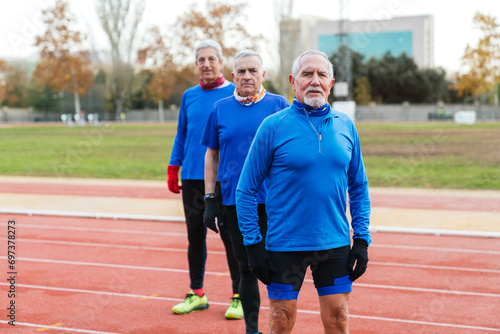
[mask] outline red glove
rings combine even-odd
[[[168,165],[167,172],[167,182],[168,188],[171,192],[176,193],[180,193],[181,186],[179,186],[179,180],[178,173],[179,175],[180,166],[170,165]]]

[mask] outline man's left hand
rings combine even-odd
[[[219,206],[215,197],[211,198],[207,198],[206,201],[204,213],[203,218],[203,222],[208,228],[212,230],[216,233],[218,232],[216,221],[216,217],[218,225],[222,225],[222,212]]]
[[[368,245],[366,241],[357,237],[353,242],[353,245],[350,252],[347,266],[351,270],[350,276],[350,280],[354,281],[360,277],[366,270],[368,261],[368,250],[367,252]],[[356,266],[354,267],[355,262],[356,262]]]

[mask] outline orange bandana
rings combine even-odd
[[[262,84],[259,90],[256,94],[246,97],[242,97],[238,95],[238,90],[239,89],[235,88],[234,95],[237,101],[243,105],[246,106],[250,106],[258,102],[263,99],[266,94],[266,91]]]

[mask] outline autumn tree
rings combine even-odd
[[[185,66],[194,64],[195,61],[193,51],[195,50],[196,44],[202,40],[210,38],[220,43],[222,48],[224,60],[224,67],[223,72],[227,79],[232,71],[232,59],[238,50],[248,48],[258,51],[259,42],[263,41],[263,35],[252,35],[248,30],[244,23],[246,19],[244,15],[247,3],[226,3],[212,0],[208,0],[206,4],[206,14],[198,9],[199,5],[192,4],[186,14],[179,17],[171,30],[173,34],[168,38],[175,43],[178,51],[174,56],[174,61]]]
[[[6,89],[5,104],[11,107],[26,107],[29,105],[28,100],[29,80],[26,68],[23,64],[18,64],[11,67],[6,76]]]
[[[12,107],[27,107],[28,82],[28,77],[25,69],[20,66],[13,66],[7,65],[6,61],[0,59],[0,106],[5,105]]]
[[[462,58],[462,62],[467,72],[462,75],[457,75],[458,81],[454,88],[458,91],[459,95],[469,94],[477,98],[481,95],[492,91],[495,86],[500,80],[500,24],[495,17],[477,13],[474,18],[474,23],[482,32],[484,36],[480,39],[476,48],[467,45],[465,52]]]
[[[150,40],[146,42],[147,46],[139,51],[139,58],[142,62],[151,61],[150,69],[152,74],[149,79],[144,85],[143,89],[144,95],[158,103],[159,115],[160,122],[164,122],[164,100],[169,99],[173,92],[176,84],[176,68],[171,53],[171,47],[167,44],[167,40],[157,26],[151,28],[147,35]]]
[[[0,60],[0,106],[2,105],[8,94],[7,81],[6,79],[8,71],[10,70],[10,68],[4,60]]]
[[[118,120],[124,109],[124,103],[126,98],[130,96],[134,75],[133,58],[136,54],[136,42],[138,30],[138,26],[141,21],[145,6],[144,0],[97,0],[96,11],[103,29],[108,39],[110,46],[110,61],[111,67],[107,76],[110,93],[115,105],[115,116]]]
[[[62,0],[57,0],[54,7],[43,11],[43,21],[46,26],[46,30],[44,34],[36,37],[35,45],[40,48],[40,60],[33,74],[34,78],[55,92],[67,91],[74,94],[75,109],[75,113],[80,113],[80,96],[85,94],[93,85],[93,73],[91,67],[90,55],[88,51],[83,49],[83,37],[80,32],[72,29],[71,26],[73,19],[69,16],[68,3]]]

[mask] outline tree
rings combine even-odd
[[[145,6],[143,0],[134,1],[132,0],[98,0],[96,10],[102,26],[110,44],[110,58],[111,68],[107,77],[111,96],[114,101],[115,107],[115,118],[119,120],[124,108],[124,103],[126,99],[130,94],[134,74],[134,70],[132,62],[132,55],[135,54],[135,44],[138,30],[138,26],[141,21]]]
[[[8,96],[9,90],[7,85],[8,81],[6,80],[7,74],[11,69],[4,60],[0,60],[0,107],[3,103],[3,102],[6,98]]]
[[[263,35],[251,35],[244,24],[244,11],[247,5],[246,3],[238,3],[232,4],[220,2],[212,0],[208,0],[206,8],[207,16],[196,8],[200,5],[193,4],[185,15],[180,16],[177,20],[172,30],[173,35],[168,37],[178,46],[178,52],[174,57],[174,61],[178,64],[191,67],[195,60],[193,53],[197,43],[202,40],[210,38],[220,43],[225,60],[223,72],[226,77],[230,76],[232,69],[230,60],[232,59],[238,50],[249,48],[258,51],[258,43],[263,40]]]
[[[453,85],[448,81],[446,79],[446,73],[444,69],[439,67],[440,68],[429,68],[420,70],[422,75],[423,79],[422,85],[424,85],[423,89],[424,89],[422,102],[429,103],[434,103],[439,101],[446,102],[451,102],[450,91],[450,87]]]
[[[404,54],[398,57],[394,57],[388,52],[380,59],[371,58],[366,64],[366,71],[371,87],[371,94],[375,101],[382,103],[400,103],[404,102],[419,103],[425,102],[426,97],[430,86],[426,77],[422,70],[419,70],[413,59]]]
[[[366,83],[363,78],[367,78],[367,66],[363,64],[364,56],[360,53],[353,50],[349,50],[349,52],[343,51],[345,49],[349,47],[342,45],[339,51],[330,56],[330,60],[334,67],[334,75],[336,82],[340,82],[347,81],[348,77],[350,77],[353,84],[350,88],[355,95],[357,90],[359,95],[360,89],[364,89],[367,87],[358,88],[358,83],[363,85]],[[346,71],[346,66],[342,66],[341,56],[341,52],[350,56],[350,61],[349,59],[351,73],[342,73]],[[334,97],[332,93],[329,100],[332,101]],[[368,95],[370,94],[370,91],[367,91]],[[370,86],[368,81],[368,88]]]
[[[43,111],[44,115],[44,119],[46,119],[47,113],[56,109],[58,105],[60,105],[62,99],[61,94],[57,94],[48,86],[43,86],[38,82],[36,80],[32,80],[29,87],[28,98],[30,105],[34,107],[35,110]]]
[[[173,92],[176,84],[176,74],[175,76],[176,67],[173,61],[173,57],[170,53],[171,48],[166,44],[166,40],[158,27],[152,27],[148,36],[150,36],[151,40],[148,44],[148,46],[140,51],[140,59],[144,59],[144,61],[149,58],[152,62],[151,75],[143,86],[143,95],[145,95],[149,98],[158,103],[159,118],[162,123],[164,120],[164,100],[169,99]]]
[[[492,91],[494,87],[500,80],[500,26],[495,17],[477,13],[474,18],[474,22],[482,31],[484,36],[480,39],[476,48],[472,48],[468,44],[462,59],[463,66],[469,71],[462,75],[457,75],[458,82],[455,86],[460,96],[468,93],[477,99],[482,94]]]
[[[144,95],[158,103],[160,115],[162,114],[163,100],[167,100],[171,103],[180,103],[180,97],[186,89],[198,83],[199,78],[193,67],[195,60],[194,51],[197,44],[204,39],[213,39],[221,44],[225,65],[222,71],[226,78],[230,77],[232,70],[232,59],[238,50],[249,48],[258,51],[259,42],[263,41],[262,35],[251,35],[244,24],[244,11],[247,4],[228,4],[215,1],[207,1],[204,12],[194,4],[168,28],[163,33],[160,28],[155,26],[150,28],[147,40],[143,41],[144,46],[139,52],[140,62],[145,64],[144,68],[149,70],[153,73],[144,83]]]
[[[404,54],[397,57],[392,56],[389,52],[379,59],[373,57],[364,62],[362,54],[351,50],[351,58],[354,100],[360,104],[367,103],[373,101],[380,103],[401,103],[406,101],[413,103],[435,103],[439,101],[456,101],[453,95],[454,91],[449,90],[451,83],[445,80],[446,74],[442,68],[430,69],[419,69],[413,59]],[[336,81],[342,81],[344,75],[339,69],[340,58],[338,53],[334,53],[330,59],[334,66]]]
[[[57,0],[54,7],[42,12],[44,22],[46,26],[46,30],[44,34],[36,37],[35,45],[40,48],[40,60],[33,74],[36,79],[45,86],[49,87],[51,91],[57,92],[68,91],[74,95],[75,109],[75,113],[80,113],[80,96],[85,94],[93,85],[93,73],[91,68],[90,53],[82,48],[83,40],[82,36],[79,31],[72,30],[70,26],[73,22],[68,13],[68,4],[62,0]]]
[[[370,92],[371,89],[369,81],[367,77],[361,77],[357,79],[356,78],[354,92],[354,99],[356,103],[360,105],[364,105],[369,104],[372,100]]]
[[[10,69],[6,75],[6,89],[5,102],[7,106],[14,107],[28,107],[27,97],[28,99],[28,88],[29,82],[27,73],[25,67],[20,64],[10,67]]]

